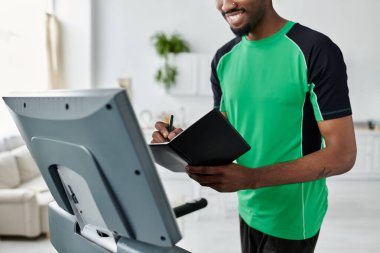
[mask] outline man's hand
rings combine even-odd
[[[233,163],[227,165],[221,166],[187,166],[186,170],[188,174],[193,180],[197,181],[200,185],[210,187],[214,189],[219,192],[234,192],[240,190],[246,189],[253,188],[254,183],[251,175],[253,170],[247,168]]]
[[[356,146],[353,123],[351,116],[319,122],[318,125],[327,147],[295,160],[279,163],[258,168],[251,169],[234,164],[213,167],[199,166],[196,167],[188,166],[187,171],[190,177],[200,183],[201,185],[210,187],[221,192],[230,192],[245,189],[255,189],[264,187],[312,181],[336,175],[342,174],[348,171],[353,167],[356,156]]]
[[[155,124],[155,128],[158,130],[153,132],[152,137],[151,143],[161,143],[166,142],[171,140],[177,135],[183,131],[181,128],[177,128],[173,127],[173,131],[169,132],[168,129],[169,124],[162,122],[156,122]]]

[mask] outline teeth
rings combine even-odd
[[[239,19],[239,17],[240,17],[242,13],[238,13],[238,14],[229,15],[228,18],[230,21],[237,21],[235,20]]]
[[[233,21],[234,21],[240,17],[241,13],[237,14],[229,16],[229,18]]]

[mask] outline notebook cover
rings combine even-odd
[[[173,170],[169,167],[180,166],[177,160],[180,159],[184,160],[187,164],[196,166],[199,165],[214,166],[227,164],[232,162],[250,149],[248,144],[228,121],[219,111],[218,109],[214,109],[208,113],[178,135],[168,143],[161,144],[151,144],[151,149],[154,155],[156,162],[166,168]],[[163,150],[165,146],[171,146],[171,150],[169,153],[166,147],[164,152]],[[172,150],[177,155],[174,160],[174,156]],[[159,153],[158,151],[161,145],[161,150]],[[163,155],[167,157],[162,157]]]

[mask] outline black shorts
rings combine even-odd
[[[256,230],[247,225],[240,217],[240,231],[241,241],[242,253],[313,253],[318,239],[319,232],[314,236],[308,239],[302,240],[291,240],[283,239],[271,236]]]

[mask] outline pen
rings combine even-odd
[[[173,129],[173,121],[174,115],[171,115],[170,118],[168,130],[170,133]]]

